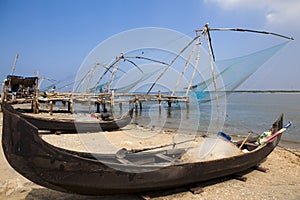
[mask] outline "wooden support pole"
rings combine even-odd
[[[111,107],[112,112],[114,109],[114,103],[115,95],[114,90],[112,90],[111,95],[110,101]]]
[[[269,169],[267,168],[262,167],[258,166],[254,166],[253,168],[254,170],[258,170],[258,171],[266,173]]]
[[[106,113],[107,111],[106,104],[105,100],[102,104],[103,112]]]
[[[1,104],[5,99],[5,84],[6,83],[2,82],[2,86],[1,97]]]
[[[186,96],[186,106],[187,110],[189,110],[190,104],[190,100],[189,96]]]
[[[69,113],[73,113],[73,101],[71,97],[68,101],[68,111]]]
[[[0,112],[2,112],[2,102],[6,101],[5,100],[5,93],[4,92],[5,88],[5,84],[6,83],[2,82],[2,86],[1,97],[1,103],[0,101],[1,105],[0,108]]]
[[[161,114],[162,110],[161,106],[159,106],[159,117],[161,117]]]
[[[137,95],[136,94],[133,101],[135,105],[135,109],[138,110],[138,105],[139,99]]]
[[[240,181],[245,182],[247,181],[247,177],[245,177],[241,175],[237,174],[233,174],[232,177],[233,178]]]
[[[194,194],[200,194],[204,192],[203,187],[201,186],[198,186],[194,187],[188,188],[191,193]]]
[[[36,79],[34,89],[34,96],[32,101],[33,113],[37,114],[39,112],[38,103],[38,95],[39,91],[38,86],[38,79]]]
[[[50,106],[49,110],[49,114],[52,115],[53,115],[53,101],[50,101],[49,106]]]
[[[161,95],[161,91],[159,89],[158,92],[158,98],[159,106],[161,106],[161,99],[162,99]]]
[[[100,113],[100,103],[98,102],[96,102],[96,113]]]
[[[106,106],[106,102],[104,96],[101,100],[101,105],[104,113],[108,112],[107,111]]]
[[[171,107],[172,102],[170,101],[172,100],[168,100],[168,107]]]
[[[39,111],[37,98],[35,97],[33,97],[32,104],[32,109],[34,114],[37,114]]]
[[[122,102],[119,102],[119,108],[121,112],[122,110]]]

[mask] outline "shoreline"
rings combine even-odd
[[[188,187],[184,187],[177,189],[163,191],[143,193],[142,196],[146,197],[150,197],[155,200],[188,199],[196,200],[203,199],[300,199],[300,150],[296,149],[291,149],[287,150],[279,146],[259,165],[269,170],[265,173],[255,170],[249,170],[242,176],[247,178],[246,182],[241,181],[227,177],[196,184],[202,188],[201,194],[194,194],[190,192]],[[85,199],[110,200],[116,199],[135,200],[141,199],[141,194],[137,195],[121,195],[99,196],[88,196],[73,194],[61,193],[35,184],[20,175],[13,169],[9,165],[6,160],[1,146],[0,160],[2,164],[0,166],[0,199],[18,199],[36,199],[40,200],[53,199],[64,199],[81,200]],[[79,135],[65,134],[56,135],[54,134],[43,134],[41,137],[54,145],[61,145],[61,140],[67,148],[68,147],[79,150],[82,147],[74,145],[75,139]],[[106,133],[115,140],[120,141],[118,131]],[[171,134],[166,130],[164,134],[168,142]],[[2,113],[0,113],[0,129],[2,133]],[[125,140],[119,143],[123,145],[131,145]],[[120,131],[126,131],[126,127]],[[139,147],[145,147],[141,143]],[[285,146],[284,141],[281,145]],[[142,130],[137,133],[141,134]]]

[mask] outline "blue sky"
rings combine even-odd
[[[193,30],[202,28],[207,21],[213,27],[237,27],[271,31],[286,35],[293,36],[296,40],[291,42],[265,64],[242,85],[239,89],[300,89],[299,68],[298,60],[300,49],[300,27],[297,21],[300,17],[300,0],[279,0],[275,2],[271,0],[202,0],[152,0],[148,1],[128,0],[43,0],[0,0],[0,77],[2,81],[8,73],[10,75],[16,52],[20,53],[15,74],[20,75],[33,75],[34,70],[37,70],[39,75],[60,80],[70,75],[75,75],[82,62],[92,49],[101,42],[113,35],[133,28],[152,27],[159,27],[172,29],[193,36]],[[253,36],[243,33],[213,33],[213,44],[217,58],[223,59],[242,55],[259,50],[269,45],[285,41],[271,36]]]

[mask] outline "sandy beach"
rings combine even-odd
[[[109,200],[116,199],[134,200],[136,199],[149,198],[158,200],[185,199],[275,199],[300,199],[300,150],[294,149],[286,148],[286,144],[280,144],[268,157],[260,166],[268,169],[266,173],[260,171],[254,170],[247,171],[244,175],[248,180],[245,182],[228,177],[197,184],[204,190],[199,194],[194,194],[187,188],[181,188],[173,190],[155,192],[138,195],[124,195],[102,196],[85,196],[74,194],[68,194],[55,191],[35,184],[20,175],[12,169],[6,160],[1,146],[0,161],[0,199],[37,199],[41,200],[56,199],[70,199],[74,200],[89,199]],[[61,144],[64,140],[63,147],[77,150],[81,150],[80,140],[78,135],[66,134],[55,135],[45,134],[41,138],[55,145]],[[152,146],[154,141],[162,138],[154,136],[148,142],[146,138],[143,142],[135,143],[134,147],[140,148],[146,145]],[[131,148],[132,143],[124,138],[118,140],[123,142],[118,144],[127,148]],[[121,132],[126,130],[126,128],[120,132],[116,131],[112,132],[109,136],[112,140],[119,137]],[[0,128],[2,133],[2,113],[0,113]],[[165,134],[166,141],[170,139],[170,134]]]

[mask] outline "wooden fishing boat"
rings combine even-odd
[[[38,184],[48,188],[64,192],[92,195],[101,195],[121,193],[132,193],[177,187],[221,177],[240,172],[255,166],[265,159],[273,150],[280,140],[280,135],[271,142],[260,145],[248,142],[243,144],[243,149],[248,149],[249,153],[242,153],[238,155],[217,159],[192,162],[182,162],[179,158],[186,149],[173,149],[152,151],[135,153],[124,150],[119,151],[115,154],[95,154],[68,150],[56,147],[42,140],[38,135],[38,128],[4,106],[3,109],[3,128],[2,143],[4,152],[7,160],[14,169],[28,179]],[[283,115],[273,124],[272,130],[273,134],[282,128]]]
[[[32,124],[40,130],[60,131],[73,132],[90,132],[109,131],[119,129],[124,127],[130,123],[133,115],[133,109],[131,109],[125,114],[119,118],[108,120],[92,119],[94,118],[86,119],[87,118],[81,119],[63,119],[53,117],[51,118],[45,118],[38,114],[30,115],[16,111],[11,105],[4,102],[2,106],[5,106],[9,110]]]

